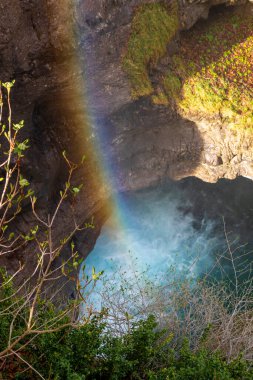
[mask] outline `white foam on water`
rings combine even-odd
[[[123,224],[115,228],[112,217],[104,226],[93,250],[85,261],[85,272],[90,275],[93,265],[97,272],[103,270],[108,278],[112,278],[120,270],[124,270],[130,281],[133,270],[140,273],[147,270],[147,274],[151,280],[162,282],[168,272],[173,268],[177,274],[197,278],[208,270],[214,262],[214,252],[219,248],[219,238],[212,234],[214,222],[203,220],[198,230],[194,226],[194,217],[190,212],[184,213],[181,209],[188,209],[189,205],[183,194],[174,189],[166,187],[160,187],[135,193],[126,194],[121,197],[120,208]],[[97,294],[93,294],[93,303],[99,308],[103,302]],[[98,280],[96,287],[98,294],[104,284]]]

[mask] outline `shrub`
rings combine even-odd
[[[1,148],[0,161],[1,172],[0,185],[0,256],[5,264],[10,259],[15,258],[14,262],[19,262],[19,266],[12,270],[11,275],[6,272],[5,267],[0,270],[0,367],[3,371],[8,373],[8,378],[21,367],[25,371],[32,368],[32,353],[33,345],[36,340],[43,342],[43,335],[47,335],[49,340],[56,336],[60,336],[68,328],[76,328],[87,323],[92,314],[91,308],[84,310],[83,316],[79,307],[84,300],[82,293],[85,287],[96,282],[102,273],[96,273],[94,267],[91,278],[85,275],[79,279],[78,272],[81,261],[72,238],[75,233],[87,227],[76,223],[73,215],[73,228],[66,232],[66,236],[55,237],[55,225],[59,220],[59,212],[64,201],[68,198],[74,215],[75,198],[81,190],[81,186],[71,186],[72,175],[78,166],[69,160],[63,151],[63,157],[67,167],[68,175],[67,180],[60,192],[54,209],[50,210],[46,216],[43,210],[38,211],[36,205],[36,198],[28,180],[24,176],[22,172],[22,161],[29,144],[27,139],[22,141],[20,132],[24,126],[24,121],[13,123],[11,101],[11,90],[15,81],[0,84],[0,144]],[[20,232],[18,225],[18,216],[21,212],[24,204],[28,210],[30,204],[30,224],[25,231]],[[74,300],[63,299],[58,295],[65,285],[71,283],[76,295]],[[61,253],[68,245],[68,255],[63,258]],[[29,262],[25,255],[26,250],[30,251]],[[60,365],[60,361],[55,360],[55,365]],[[19,284],[15,288],[14,283]]]

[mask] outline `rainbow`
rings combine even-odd
[[[105,120],[95,111],[97,100],[93,94],[96,86],[91,75],[87,73],[87,66],[92,67],[96,70],[96,64],[88,51],[81,50],[71,62],[70,76],[70,81],[75,84],[71,86],[72,92],[70,98],[72,99],[67,106],[70,110],[66,109],[66,113],[74,114],[77,109],[79,111],[74,116],[76,125],[82,125],[82,135],[79,141],[79,146],[78,150],[86,155],[88,160],[88,164],[91,168],[92,174],[85,178],[86,183],[89,183],[94,189],[95,194],[106,203],[106,208],[112,224],[112,229],[121,233],[126,229],[125,208],[124,200],[118,190],[120,186],[120,175],[119,170],[116,166],[113,158],[108,150],[108,146],[110,146],[110,138],[109,134],[110,126],[105,125]],[[74,33],[72,37],[76,39],[74,45],[78,46],[80,41],[76,40],[81,38],[78,34],[77,28],[73,24]],[[80,72],[84,73],[80,79]],[[76,8],[72,0],[73,7]]]
[[[88,48],[81,51],[72,62],[72,66],[68,75],[71,82],[72,93],[68,102],[64,104],[66,111],[74,115],[76,125],[82,126],[82,134],[78,141],[80,151],[85,153],[88,158],[88,166],[92,168],[90,175],[85,172],[85,180],[93,189],[88,191],[93,193],[98,200],[106,201],[106,206],[110,220],[104,227],[105,234],[101,233],[94,250],[85,262],[88,275],[93,264],[99,271],[105,269],[106,273],[114,275],[116,267],[110,272],[110,259],[115,257],[117,264],[122,264],[124,270],[128,271],[127,265],[133,262],[133,255],[137,254],[140,266],[136,266],[135,270],[142,272],[142,264],[148,265],[151,269],[150,274],[158,277],[160,285],[171,267],[175,268],[179,276],[192,276],[196,279],[212,266],[215,257],[214,252],[219,252],[224,243],[220,237],[213,235],[213,223],[209,220],[203,220],[200,232],[193,227],[194,216],[189,213],[183,216],[178,210],[184,200],[176,187],[156,190],[151,189],[144,193],[133,195],[134,202],[128,203],[126,196],[119,191],[122,187],[120,181],[121,175],[108,148],[110,144],[110,127],[95,109],[99,109],[99,101],[95,95],[97,89],[91,73],[86,68],[96,70],[96,65]],[[83,67],[83,54],[87,65]],[[80,72],[85,72],[81,81]],[[79,38],[77,29],[74,34]],[[74,46],[78,45],[79,41],[75,41]],[[91,5],[93,0],[87,0]]]

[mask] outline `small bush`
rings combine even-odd
[[[105,326],[101,325],[99,321],[95,319],[90,324],[75,330],[68,329],[54,334],[43,335],[42,339],[37,339],[26,352],[31,364],[45,379],[59,379],[74,380],[88,379],[93,380],[97,379],[124,380],[130,379],[165,380],[169,379],[188,380],[214,380],[253,379],[253,371],[246,362],[239,358],[229,363],[225,361],[220,353],[211,353],[203,349],[193,352],[190,348],[188,342],[184,341],[181,349],[177,351],[170,346],[170,336],[167,331],[159,331],[155,329],[157,325],[153,316],[149,316],[146,320],[138,322],[132,327],[130,332],[120,337],[114,336],[104,330]],[[15,378],[22,380],[36,379],[36,375],[31,372],[21,373]]]
[[[248,363],[239,356],[228,362],[221,351],[213,352],[206,348],[204,342],[210,331],[210,327],[202,335],[202,343],[197,350],[193,350],[187,339],[178,340],[176,346],[174,339],[175,331],[171,330],[169,325],[163,329],[159,328],[155,317],[151,315],[141,320],[131,323],[127,332],[119,335],[115,333],[111,325],[103,321],[106,316],[102,313],[97,317],[93,317],[90,322],[75,328],[69,325],[59,330],[23,339],[16,351],[16,356],[8,355],[1,363],[1,372],[4,379],[17,379],[21,380],[38,379],[94,380],[98,379],[113,380],[166,380],[170,379],[179,380],[214,380],[253,379],[253,370]],[[6,304],[0,302],[0,319],[1,341],[4,346],[9,336],[10,321],[4,317]],[[53,307],[45,307],[43,301],[40,305],[40,323],[46,326],[55,316],[56,320],[59,312]],[[9,284],[3,290],[0,301],[16,292]],[[25,324],[25,316],[29,310],[28,306],[24,311],[24,321],[21,317],[16,331]],[[66,316],[63,322],[67,323],[70,317]]]

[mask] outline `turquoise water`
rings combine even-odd
[[[189,277],[196,279],[208,272],[214,265],[217,253],[224,249],[224,240],[215,231],[216,222],[205,218],[199,219],[196,227],[196,219],[191,211],[191,204],[184,193],[175,187],[163,186],[134,193],[121,195],[120,207],[123,223],[115,228],[112,217],[104,226],[93,250],[85,261],[85,273],[91,273],[93,265],[97,271],[105,271],[106,278],[111,281],[115,280],[118,286],[119,279],[118,274],[121,270],[131,284],[133,273],[137,274],[146,271],[146,275],[149,280],[162,284],[171,271],[184,278]],[[99,281],[96,286],[97,292],[91,297],[95,306],[99,308],[104,304],[98,293],[103,289],[103,281]]]

